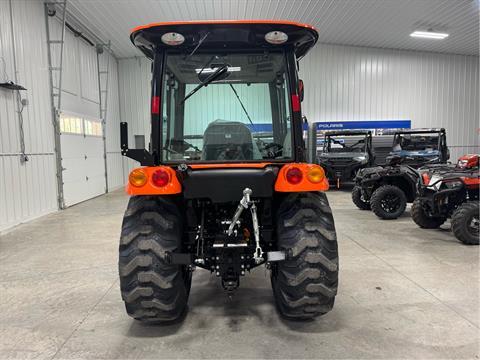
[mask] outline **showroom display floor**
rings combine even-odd
[[[120,226],[127,198],[120,190],[18,227],[0,238],[0,358],[322,358],[479,358],[479,248],[461,245],[448,230],[448,226],[440,230],[421,230],[410,220],[408,211],[397,221],[381,221],[370,212],[358,211],[351,202],[349,192],[329,191],[329,198],[334,212],[340,249],[340,285],[334,311],[311,322],[304,323],[283,321],[275,310],[268,272],[262,267],[241,280],[241,286],[231,301],[224,295],[217,278],[202,270],[195,271],[189,304],[190,309],[183,323],[164,327],[143,326],[126,315],[120,296],[117,272],[117,251]]]

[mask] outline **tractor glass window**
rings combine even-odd
[[[162,161],[194,162],[217,161],[222,162],[275,160],[292,159],[290,110],[284,53],[209,54],[167,54],[166,70],[163,89],[162,103],[164,116],[162,126]]]

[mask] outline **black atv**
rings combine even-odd
[[[405,210],[407,203],[413,202],[416,196],[416,188],[419,177],[419,170],[424,171],[431,168],[443,168],[449,156],[449,152],[446,143],[445,129],[436,129],[422,130],[408,130],[395,132],[392,151],[388,157],[386,164],[359,170],[354,180],[355,185],[352,191],[352,200],[359,209],[366,210],[371,210],[379,217],[383,219],[395,219],[402,215]]]
[[[337,131],[325,133],[322,152],[317,157],[317,161],[324,169],[328,178],[330,183],[335,184],[338,189],[341,182],[352,182],[358,170],[373,165],[374,161],[374,155],[372,149],[372,135],[371,131],[363,131],[359,130],[351,131]]]
[[[479,245],[479,199],[480,177],[478,166],[478,155],[466,155],[460,159],[456,169],[434,169],[422,173],[418,183],[418,195],[412,205],[411,214],[413,220],[420,228],[433,229],[440,227],[449,217],[451,221],[451,227],[455,237],[463,243],[469,245]],[[464,164],[469,166],[461,166],[466,157],[470,159]]]

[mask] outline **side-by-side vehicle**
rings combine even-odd
[[[375,160],[372,148],[372,135],[371,131],[354,130],[345,130],[343,131],[334,131],[326,132],[324,138],[323,148],[317,157],[318,162],[324,169],[330,182],[339,188],[342,182],[352,182],[356,174],[359,170],[373,165]]]

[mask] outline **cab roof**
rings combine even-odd
[[[310,48],[314,46],[318,39],[318,32],[313,26],[285,20],[213,20],[211,21],[186,21],[153,23],[137,27],[132,30],[130,36],[132,43],[148,57],[153,59],[154,49],[173,49],[191,51],[203,40],[200,46],[201,50],[216,49],[229,49],[233,50],[244,49],[252,50],[257,49],[271,50],[288,47],[293,47],[295,54],[298,59],[304,56]],[[288,39],[285,43],[278,45],[268,43],[265,39],[265,34],[272,31],[281,31],[288,35]],[[172,32],[184,35],[185,41],[180,45],[173,46],[164,44],[161,40],[162,35]]]

